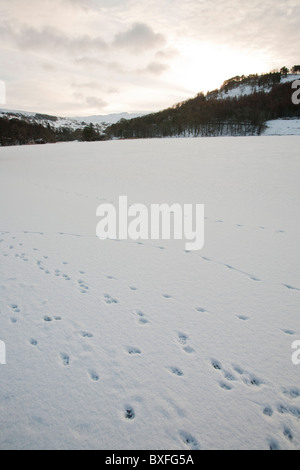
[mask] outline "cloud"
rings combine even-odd
[[[93,37],[87,34],[74,36],[70,37],[63,32],[51,26],[46,26],[39,29],[28,26],[23,26],[18,30],[14,30],[8,23],[2,23],[0,26],[0,33],[3,39],[10,42],[21,50],[26,51],[43,51],[49,53],[54,51],[58,53],[68,53],[75,54],[93,50],[98,52],[107,50],[108,46],[106,42],[101,37],[97,36]]]
[[[98,110],[100,110],[108,106],[108,103],[102,99],[97,97],[91,96],[87,97],[86,98],[86,102],[89,107],[94,108]]]
[[[166,42],[166,38],[161,34],[155,33],[151,27],[144,23],[135,23],[130,29],[124,32],[118,33],[115,37],[112,44],[118,48],[123,48],[128,49],[135,53],[140,53],[145,51],[151,49],[164,46]]]
[[[147,66],[144,71],[155,75],[160,75],[169,69],[169,65],[160,62],[156,62],[154,61],[150,63]]]

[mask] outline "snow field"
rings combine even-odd
[[[300,337],[299,304],[300,293],[298,244],[299,236],[299,137],[191,139],[109,142],[90,144],[68,144],[0,149],[0,222],[0,338],[7,346],[7,366],[0,366],[0,448],[5,449],[208,449],[300,449],[300,368],[291,363],[291,343]],[[127,195],[131,203],[204,203],[206,208],[206,237],[204,250],[189,253],[184,250],[184,241],[99,241],[95,235],[97,206],[102,202],[117,203],[119,195]]]

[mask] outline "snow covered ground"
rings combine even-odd
[[[300,367],[292,363],[292,342],[300,339],[299,178],[299,136],[259,137],[117,141],[0,148],[0,339],[6,343],[7,365],[0,365],[0,449],[300,449]],[[96,207],[103,202],[118,204],[119,195],[127,195],[130,203],[205,203],[205,247],[201,251],[185,252],[184,241],[104,241],[96,238]]]
[[[274,120],[268,121],[266,123],[267,127],[263,134],[266,135],[300,135],[300,119],[278,119]]]

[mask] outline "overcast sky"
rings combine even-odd
[[[7,94],[5,108],[41,112],[64,116],[76,116],[107,113],[157,111],[193,96],[198,92],[212,90],[220,86],[224,80],[236,75],[266,72],[284,65],[289,67],[300,62],[300,0],[294,0],[186,0],[0,0],[0,80],[5,81]]]

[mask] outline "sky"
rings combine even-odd
[[[1,108],[39,112],[61,116],[83,116],[127,112],[155,112],[192,97],[201,91],[205,93],[221,86],[224,80],[237,75],[268,72],[283,66],[289,67],[300,63],[300,0],[252,0],[248,2],[240,0],[11,0],[0,0],[0,80],[6,84],[6,102]]]

